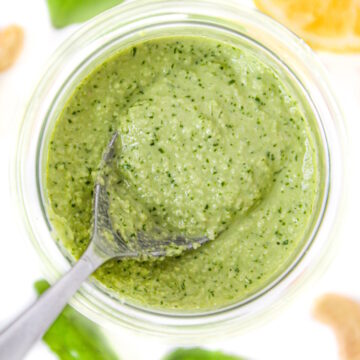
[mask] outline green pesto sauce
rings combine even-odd
[[[86,248],[90,235],[94,179],[104,150],[115,130],[119,131],[116,160],[110,188],[112,226],[129,237],[137,229],[159,224],[176,232],[192,235],[206,235],[213,240],[198,249],[159,261],[138,262],[131,260],[109,261],[94,274],[99,281],[120,298],[132,303],[154,308],[191,310],[221,307],[243,299],[264,287],[285,265],[296,252],[310,224],[312,209],[316,206],[320,174],[317,168],[317,149],[310,130],[311,119],[305,119],[296,101],[271,67],[258,58],[256,53],[213,40],[197,37],[170,37],[146,42],[121,52],[104,62],[82,81],[68,101],[56,124],[48,150],[47,181],[46,186],[51,206],[52,222],[61,242],[74,257],[78,258]]]

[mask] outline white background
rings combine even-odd
[[[360,118],[359,114],[360,96],[360,56],[322,54],[318,54],[329,71],[329,77],[344,112],[348,136],[348,168],[346,183],[349,196],[340,223],[339,237],[341,245],[331,265],[321,279],[295,299],[279,316],[264,325],[239,336],[229,338],[225,341],[198,344],[213,349],[219,349],[253,359],[264,360],[286,360],[321,359],[334,360],[338,358],[335,339],[329,329],[313,320],[311,316],[311,308],[317,296],[328,291],[333,291],[348,294],[360,300],[360,239],[358,229],[360,214],[359,210],[360,168]],[[14,23],[21,25],[25,30],[25,48],[20,58],[12,69],[4,73],[0,73],[0,285],[0,328],[36,297],[32,287],[34,281],[42,277],[37,257],[21,224],[11,189],[10,167],[16,142],[16,134],[19,121],[18,115],[30,91],[34,86],[45,63],[56,47],[70,34],[77,29],[78,25],[56,30],[51,27],[46,6],[45,0],[0,0],[0,27]],[[123,360],[157,360],[173,346],[163,340],[130,333],[122,329],[105,331]],[[38,343],[27,357],[38,360],[55,358],[45,345]]]

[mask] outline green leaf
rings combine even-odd
[[[45,334],[43,339],[52,351],[57,354],[60,360],[118,360],[118,358],[108,344],[106,340],[96,325],[74,310],[70,306],[66,306],[61,314]],[[39,295],[46,291],[49,285],[45,280],[40,280],[33,285]]]
[[[51,21],[53,26],[57,28],[61,28],[66,26],[70,24],[83,22],[104,11],[122,2],[124,0],[47,0],[47,4],[49,9]]]
[[[242,360],[244,359],[237,356],[225,354],[219,351],[211,351],[199,348],[192,348],[188,349],[180,348],[174,351],[166,356],[163,360]]]

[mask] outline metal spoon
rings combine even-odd
[[[80,287],[83,282],[100,266],[107,261],[114,258],[137,258],[166,256],[169,248],[180,248],[184,250],[196,248],[208,241],[208,237],[202,237],[189,239],[184,236],[173,236],[156,240],[149,234],[138,232],[136,239],[126,242],[119,233],[114,231],[108,214],[109,202],[106,186],[107,186],[106,177],[96,182],[94,193],[93,220],[92,238],[87,249],[72,269],[68,272],[49,289],[32,305],[4,330],[0,334],[0,359],[15,360],[22,359],[27,352],[36,341],[40,339],[45,332],[55,320],[69,300]],[[115,155],[115,142],[119,134],[115,133],[107,146],[100,168],[110,164]]]

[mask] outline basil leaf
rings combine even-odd
[[[57,354],[60,360],[92,360],[96,359],[107,360],[119,360],[98,328],[94,324],[69,306],[67,306],[44,335],[43,340],[55,354]],[[48,289],[49,285],[46,280],[39,280],[33,285],[39,295]]]
[[[61,28],[66,26],[70,24],[83,22],[104,11],[122,2],[124,0],[47,0],[48,7],[52,24],[56,28]]]
[[[164,360],[242,360],[244,359],[237,356],[225,354],[219,351],[211,351],[199,348],[193,348],[187,349],[179,348],[174,351],[165,357]]]

